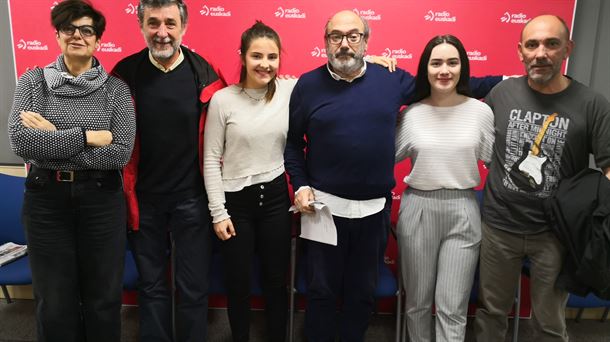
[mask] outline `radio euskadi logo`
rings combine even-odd
[[[467,55],[469,60],[472,61],[487,61],[488,59],[487,55],[476,49],[472,51],[467,51]]]
[[[291,8],[284,8],[280,6],[277,9],[274,13],[275,17],[281,18],[294,19],[306,19],[307,16],[305,12],[304,12],[300,9],[295,7]]]
[[[436,22],[455,22],[457,21],[457,17],[451,14],[450,12],[446,11],[436,11],[428,10],[428,12],[424,15],[424,19],[427,21]]]
[[[512,14],[507,11],[500,17],[500,21],[503,23],[520,24],[524,24],[530,21],[531,17],[530,19],[527,14],[523,13],[512,13]]]
[[[121,46],[116,46],[118,45],[112,42],[100,42],[100,43],[97,49],[98,52],[117,53],[121,53],[123,51]]]
[[[312,57],[325,58],[327,58],[326,49],[324,48],[320,48],[317,46],[315,47],[314,47],[310,53]]]
[[[21,50],[38,51],[48,51],[48,45],[46,44],[43,45],[41,41],[37,40],[36,39],[32,40],[19,39],[19,40],[16,45],[17,48]]]
[[[404,48],[395,49],[385,48],[383,53],[382,51],[382,56],[390,58],[403,59],[410,59],[414,58],[412,53],[408,53],[407,50],[403,49]]]
[[[125,13],[130,14],[132,15],[137,13],[137,6],[132,3],[128,3],[127,7],[124,9]]]
[[[219,6],[208,6],[204,4],[199,12],[202,16],[223,17],[231,17],[231,11],[224,8],[225,7]]]
[[[374,10],[370,9],[363,10],[355,8],[352,11],[357,14],[361,17],[369,21],[380,21],[381,19],[381,14],[377,14]]]

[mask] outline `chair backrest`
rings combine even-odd
[[[591,308],[610,307],[610,300],[601,299],[593,294],[594,293],[590,293],[585,297],[583,297],[576,295],[570,293],[566,307],[571,308]]]
[[[21,222],[21,214],[23,202],[24,190],[24,183],[25,179],[22,177],[12,176],[4,174],[0,174],[0,243],[8,242],[12,242],[25,245],[26,241],[24,231]]]

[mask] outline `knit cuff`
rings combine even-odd
[[[83,126],[82,131],[84,146],[86,149],[87,145],[87,141],[86,130]]]

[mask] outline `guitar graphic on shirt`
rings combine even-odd
[[[521,189],[529,192],[538,191],[542,189],[544,185],[544,181],[545,177],[544,172],[544,165],[548,162],[548,157],[541,154],[542,152],[540,144],[550,124],[554,121],[558,113],[554,113],[546,118],[541,129],[538,133],[533,143],[534,144],[526,143],[524,144],[523,153],[520,159],[514,163],[510,173],[511,178],[517,186]]]

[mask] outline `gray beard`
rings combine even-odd
[[[528,76],[529,79],[535,83],[540,85],[544,85],[548,83],[556,74],[560,73],[561,65],[557,66],[557,68],[554,64],[552,67],[552,72],[548,74],[536,74],[532,73],[530,68],[526,66],[526,72]]]
[[[179,40],[175,40],[171,45],[171,49],[167,50],[156,50],[154,47],[154,42],[151,42],[148,47],[153,57],[158,60],[168,60],[172,58],[179,48],[181,41]]]
[[[351,77],[356,75],[362,68],[364,64],[363,57],[356,53],[356,56],[351,58],[347,60],[339,60],[333,55],[328,55],[329,62],[332,67],[333,71],[342,76],[346,77]]]

